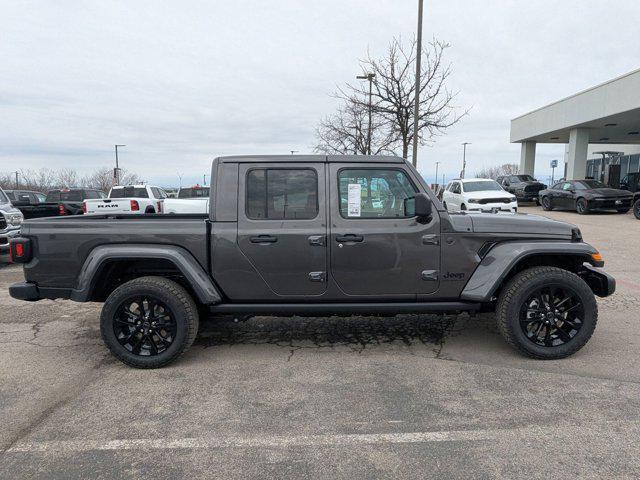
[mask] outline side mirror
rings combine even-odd
[[[429,218],[432,214],[432,202],[426,193],[418,193],[412,198],[408,198],[404,200],[404,212],[407,217]]]

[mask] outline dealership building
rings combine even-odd
[[[517,117],[511,121],[510,142],[521,144],[520,173],[533,175],[536,156],[536,147],[537,143],[565,144],[565,178],[570,179],[578,179],[587,177],[603,178],[607,165],[615,164],[620,166],[620,176],[640,171],[640,69]]]

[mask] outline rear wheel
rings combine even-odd
[[[589,212],[589,208],[587,200],[584,198],[579,198],[576,202],[576,212],[582,215],[590,213]]]
[[[460,207],[460,210],[463,211],[467,210],[467,208],[465,204],[463,202]]]
[[[199,323],[198,309],[193,299],[185,289],[175,282],[161,277],[142,277],[130,281],[117,288],[106,300],[101,315],[101,332],[103,340],[113,355],[127,365],[138,368],[157,368],[171,363],[191,346],[196,336]]]
[[[551,201],[549,197],[548,196],[544,196],[541,202],[543,210],[547,211],[551,211],[552,209]]]
[[[638,199],[635,203],[633,207],[633,212],[636,219],[640,220],[640,199]]]
[[[597,321],[597,306],[594,295],[589,286],[577,274],[554,267],[535,267],[521,272],[511,279],[500,294],[496,311],[499,330],[508,343],[525,355],[540,359],[557,359],[569,356],[581,349],[588,341],[594,332]]]

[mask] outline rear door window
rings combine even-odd
[[[254,169],[247,172],[246,191],[246,214],[249,219],[260,220],[314,219],[318,213],[318,180],[315,170],[309,169]]]

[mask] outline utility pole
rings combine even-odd
[[[464,142],[462,143],[463,147],[463,166],[461,174],[461,179],[464,179],[466,167],[466,146],[472,144],[469,142]]]
[[[114,170],[114,185],[119,185],[120,179],[120,170],[119,166],[118,149],[120,147],[124,147],[127,145],[120,144],[116,144],[115,147],[115,156],[116,166]]]
[[[208,175],[204,174],[203,175],[203,186],[206,186],[206,176]]]
[[[371,156],[371,148],[372,126],[372,84],[375,77],[375,73],[368,73],[365,75],[361,75],[356,77],[356,79],[367,80],[369,81],[369,93],[368,116],[368,123],[367,146],[367,154]]]
[[[423,0],[419,0],[418,9],[417,45],[416,60],[415,100],[414,115],[413,152],[412,162],[414,167],[417,168],[418,136],[419,128],[419,99],[420,87],[421,65],[422,41],[422,27],[423,5]]]
[[[11,173],[15,173],[15,179],[16,189],[19,189],[19,182],[18,180],[19,172],[17,171]]]
[[[435,163],[436,167],[435,178],[435,182],[437,185],[438,181],[438,167],[441,162],[440,161],[436,161]]]

